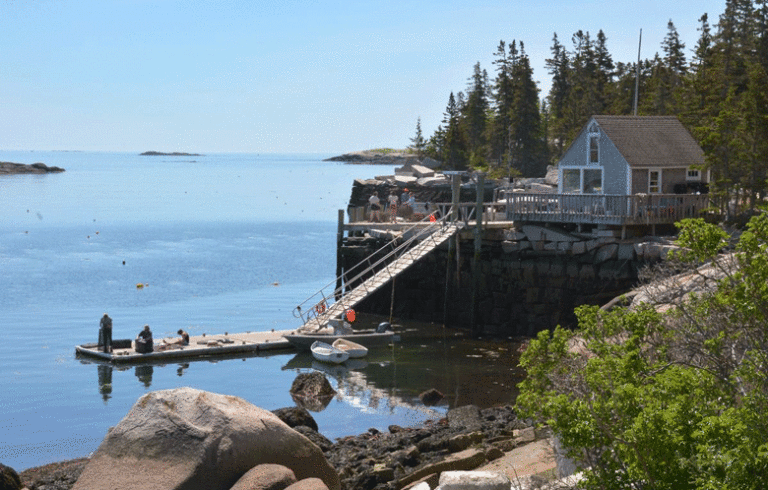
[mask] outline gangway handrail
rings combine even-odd
[[[318,316],[323,314],[330,306],[341,301],[346,293],[335,286],[340,282],[343,284],[342,288],[347,288],[349,284],[354,284],[371,271],[386,263],[382,270],[386,270],[390,277],[393,275],[389,266],[390,260],[393,256],[397,256],[409,251],[413,243],[418,240],[431,237],[436,230],[445,226],[451,215],[450,211],[439,218],[435,218],[435,211],[402,232],[402,236],[407,236],[412,231],[418,228],[418,231],[398,245],[394,246],[401,237],[396,237],[345,272],[318,290],[293,309],[293,317],[300,318],[305,325]],[[387,249],[392,250],[371,264],[370,257],[380,254]],[[364,267],[368,266],[350,278],[350,274]],[[426,220],[430,222],[428,226],[422,226]],[[332,287],[332,295],[326,292]],[[365,280],[360,285],[366,288]]]

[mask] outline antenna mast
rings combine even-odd
[[[638,58],[636,68],[636,78],[634,100],[634,116],[637,116],[638,100],[639,83],[640,61],[640,55],[642,36],[642,29],[640,29],[640,32],[638,48]]]

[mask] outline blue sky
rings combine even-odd
[[[555,33],[569,49],[572,34],[581,28],[594,38],[602,28],[614,61],[635,61],[639,31],[643,30],[642,58],[653,58],[667,32],[667,21],[673,20],[689,55],[698,38],[698,19],[705,11],[714,25],[724,8],[725,0],[495,1],[402,1],[396,0],[326,1],[269,0],[200,2],[167,0],[95,1],[0,0],[0,150],[35,150],[247,152],[256,153],[289,152],[340,153],[379,147],[406,147],[414,134],[418,116],[426,137],[439,126],[450,92],[464,91],[476,61],[494,77],[493,55],[500,40],[524,42],[543,96],[551,84],[544,66]]]

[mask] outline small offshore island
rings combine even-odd
[[[325,159],[324,161],[342,162],[354,164],[369,164],[392,165],[403,165],[407,163],[418,163],[418,158],[416,154],[408,150],[399,150],[386,148],[374,149],[347,153],[337,156]]]
[[[65,171],[65,169],[54,166],[50,167],[43,163],[24,164],[9,162],[0,162],[0,175],[31,174],[61,173]]]
[[[201,154],[196,153],[178,152],[165,152],[151,151],[147,151],[140,154],[140,156],[204,156]]]

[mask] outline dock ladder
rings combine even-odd
[[[340,318],[345,311],[355,306],[368,296],[453,236],[465,226],[461,221],[448,221],[449,212],[437,220],[431,215],[404,231],[402,235],[405,239],[398,245],[399,238],[394,239],[345,272],[341,276],[322,288],[304,301],[294,309],[294,316],[301,319],[303,323],[299,330],[303,332],[314,332],[326,326],[331,319]],[[347,290],[347,284],[359,284],[352,289]],[[381,256],[378,260],[372,261],[372,257]],[[337,283],[342,285],[341,290],[336,287]]]

